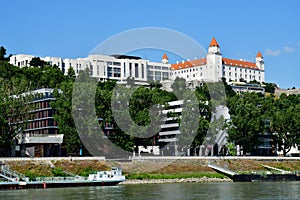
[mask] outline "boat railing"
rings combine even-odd
[[[51,182],[62,181],[75,181],[84,180],[86,179],[80,176],[70,177],[72,176],[68,176],[66,177],[37,177],[32,180],[35,181],[39,182],[44,181]]]

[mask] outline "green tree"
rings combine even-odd
[[[288,96],[283,93],[274,103],[275,111],[271,119],[271,131],[273,132],[275,141],[278,147],[278,151],[283,151],[283,155],[286,156],[293,146],[295,146],[299,142],[300,130],[300,106],[299,102],[300,98],[299,95],[292,95]]]
[[[54,116],[55,121],[57,121],[60,134],[64,134],[64,138],[62,146],[66,146],[68,154],[78,154],[80,147],[81,142],[76,130],[72,114],[72,102],[73,82],[71,81],[67,81],[60,84],[60,88],[59,90],[55,90],[54,95],[56,99],[56,101],[51,103],[51,106],[56,110],[56,114]]]
[[[243,148],[243,153],[251,153],[259,144],[259,134],[264,131],[264,120],[262,117],[265,111],[261,109],[263,98],[259,94],[255,93],[245,93],[242,95],[236,95],[235,97],[228,99],[228,103],[229,111],[231,118],[227,125],[228,127],[228,141],[236,144],[234,145],[239,145]]]
[[[0,61],[3,60],[5,60],[6,50],[3,46],[0,46]]]
[[[45,66],[50,64],[40,59],[40,57],[35,57],[33,58],[32,59],[29,64],[30,66],[43,68]]]
[[[266,92],[274,94],[277,86],[273,83],[266,83],[264,82],[263,84],[265,89],[265,93]]]
[[[12,145],[14,145],[16,139],[22,132],[26,127],[26,122],[30,118],[30,114],[29,110],[32,110],[32,105],[27,103],[33,99],[31,95],[24,96],[20,96],[19,94],[29,90],[26,89],[26,81],[17,79],[13,77],[10,83],[5,80],[0,79],[1,86],[0,91],[0,128],[0,156],[10,156],[10,150]],[[24,123],[17,123],[22,120]],[[16,84],[10,84],[14,82]]]
[[[75,69],[74,71],[73,67],[71,67],[68,69],[67,76],[71,81],[75,81],[76,76]]]

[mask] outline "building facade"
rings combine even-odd
[[[66,76],[69,69],[72,68],[74,69],[76,75],[78,75],[79,71],[88,69],[91,77],[99,78],[97,79],[101,80],[105,80],[109,79],[116,80],[121,82],[125,80],[130,77],[135,79],[134,80],[138,82],[155,81],[159,81],[166,80],[170,78],[170,72],[171,66],[168,62],[168,58],[165,54],[161,62],[152,62],[135,56],[117,55],[108,56],[104,55],[90,55],[86,58],[79,58],[73,59],[67,58],[63,59],[58,57],[42,57],[39,59],[50,63],[50,65],[55,65],[59,67]],[[10,64],[21,67],[30,67],[30,62],[34,57],[33,55],[19,54],[10,57]]]
[[[260,82],[264,82],[264,63],[262,54],[259,51],[256,57],[256,62],[250,62],[242,60],[238,60],[226,58],[223,57],[220,51],[220,47],[215,38],[213,38],[208,48],[208,52],[206,56],[200,59],[184,61],[175,63],[171,65],[171,79],[175,79],[177,77],[186,79],[188,81],[199,80],[205,82],[216,82],[222,79],[220,78],[225,78],[228,83],[234,81],[240,81],[242,80],[247,82],[254,81]]]
[[[53,89],[49,88],[44,88],[17,95],[13,97],[15,98],[25,97],[32,94],[33,98],[28,102],[29,108],[28,112],[27,117],[21,116],[14,117],[14,113],[12,113],[12,117],[8,120],[11,128],[18,127],[19,124],[23,124],[23,130],[18,133],[14,151],[12,153],[13,155],[22,157],[26,156],[33,157],[56,156],[60,156],[60,146],[63,141],[63,134],[59,134],[58,130],[58,126],[54,118],[55,110],[50,106],[51,102],[55,101],[53,94]]]

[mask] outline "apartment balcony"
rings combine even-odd
[[[162,112],[163,114],[172,113],[181,113],[183,109],[184,108],[172,108],[174,109],[170,109],[164,110]]]
[[[174,123],[170,124],[165,124],[161,125],[161,128],[168,128],[179,127],[179,124],[177,123]]]
[[[157,141],[161,142],[175,142],[178,140],[175,138],[162,138]]]
[[[180,134],[180,131],[178,130],[175,130],[171,131],[167,131],[159,132],[159,136],[175,135]]]
[[[64,134],[28,134],[20,134],[18,138],[18,143],[21,144],[60,144],[63,142],[63,138]]]

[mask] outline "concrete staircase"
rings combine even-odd
[[[25,178],[26,178],[24,174],[19,173],[10,169],[9,168],[9,167],[2,162],[0,164],[0,176],[1,178],[6,180],[7,181],[16,182],[21,180],[25,180]]]

